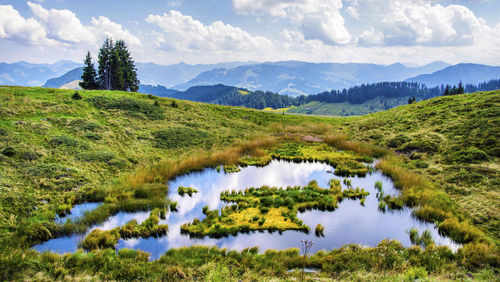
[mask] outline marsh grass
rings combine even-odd
[[[315,229],[315,235],[318,237],[322,237],[326,236],[324,234],[324,226],[320,224],[318,224]]]
[[[369,193],[363,189],[357,188],[351,188],[341,191],[340,182],[331,181],[329,189],[320,188],[315,181],[311,181],[306,187],[289,187],[285,189],[265,186],[258,188],[248,188],[243,191],[225,191],[221,193],[220,197],[223,202],[235,204],[223,207],[219,216],[218,210],[209,211],[208,207],[202,208],[206,218],[202,220],[195,219],[192,223],[188,223],[181,226],[181,233],[196,237],[202,237],[207,236],[216,238],[236,234],[240,232],[245,232],[262,230],[275,231],[295,230],[309,232],[310,228],[297,218],[297,213],[313,209],[325,211],[332,211],[336,209],[339,203],[343,198],[358,199],[363,200]]]
[[[166,211],[155,208],[150,213],[149,217],[140,224],[138,224],[136,220],[131,220],[123,226],[104,231],[99,229],[95,229],[85,237],[85,239],[80,243],[80,247],[86,250],[90,250],[110,248],[114,249],[120,238],[126,239],[135,238],[139,238],[160,237],[166,235],[168,228],[168,224],[159,224],[159,218],[161,213]]]
[[[194,193],[198,193],[198,190],[191,187],[187,187],[179,186],[177,190],[177,191],[180,196],[184,196],[186,193],[190,198]]]
[[[76,279],[91,280],[166,280],[170,277],[187,277],[193,280],[202,280],[213,267],[214,262],[221,262],[250,280],[265,280],[276,276],[287,280],[287,270],[304,264],[293,252],[280,251],[258,254],[256,249],[238,252],[208,248],[170,250],[158,262],[130,258],[131,254],[120,258],[114,250],[108,250],[60,255],[50,253],[39,254],[26,248],[33,244],[68,233],[81,232],[85,224],[75,223],[62,226],[52,222],[56,212],[67,210],[67,206],[87,201],[104,202],[102,210],[93,214],[85,223],[96,222],[119,210],[147,210],[168,205],[162,189],[149,189],[151,185],[163,185],[169,179],[189,171],[225,164],[236,164],[242,157],[263,158],[262,152],[273,146],[255,146],[246,152],[234,149],[226,150],[229,146],[237,147],[258,134],[275,143],[300,141],[304,135],[314,135],[315,139],[323,139],[323,134],[334,136],[341,132],[350,137],[327,140],[338,148],[392,160],[385,164],[394,181],[400,181],[404,204],[414,208],[417,217],[439,224],[451,218],[441,227],[441,231],[468,242],[455,255],[448,248],[403,248],[388,240],[371,249],[352,245],[327,252],[318,252],[307,261],[308,266],[321,268],[321,275],[340,280],[404,280],[404,273],[419,272],[412,268],[424,268],[433,279],[468,279],[466,273],[471,272],[478,279],[496,281],[499,262],[498,235],[497,205],[498,191],[494,189],[498,176],[498,167],[495,162],[499,156],[497,122],[500,107],[498,91],[437,98],[362,117],[335,119],[269,114],[251,110],[179,101],[172,108],[170,99],[157,98],[158,105],[144,95],[132,93],[101,91],[79,91],[84,100],[71,100],[74,91],[51,89],[1,86],[0,149],[11,147],[16,151],[13,157],[0,155],[0,186],[7,187],[0,195],[2,206],[0,210],[0,280],[32,280]],[[194,128],[210,133],[201,151],[197,147],[164,149],[154,147],[154,131],[180,126]],[[75,157],[87,148],[94,152],[109,151],[131,163],[119,171],[104,162],[82,162]],[[400,133],[410,137],[394,148],[405,155],[390,156],[361,142],[383,145]],[[66,136],[77,141],[80,145],[48,144],[56,136]],[[77,119],[98,124],[98,128],[87,130],[70,122]],[[30,161],[19,157],[21,153],[28,150],[39,153],[41,157]],[[415,156],[430,167],[415,166],[406,158]],[[414,132],[433,140],[430,144],[418,143]],[[447,154],[464,150],[473,147],[484,152],[462,152],[447,159]],[[102,139],[85,138],[85,132],[98,132]],[[95,104],[91,97],[105,97],[105,103]],[[478,228],[493,238],[487,240]],[[398,149],[419,150],[418,154]],[[170,118],[161,120],[157,112]],[[390,164],[403,170],[388,168]],[[463,163],[469,159],[477,164]],[[121,101],[122,97],[136,101]],[[446,192],[454,199],[452,204]],[[164,161],[157,156],[166,156]]]

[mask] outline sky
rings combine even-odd
[[[500,0],[283,0],[52,0],[0,0],[0,62],[27,61],[37,63],[51,63],[61,60],[82,61],[88,50],[95,57],[105,38],[122,39],[127,43],[134,59],[139,62],[151,62],[164,65],[182,62],[193,64],[206,64],[237,61],[241,62],[252,61],[256,62],[294,60],[314,62],[354,62],[388,64],[400,62],[409,65],[421,65],[435,61],[442,61],[453,64],[460,63],[479,63],[500,66]]]

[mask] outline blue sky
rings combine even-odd
[[[142,1],[120,0],[48,0],[12,1],[0,0],[0,61],[11,62],[22,60],[41,63],[62,60],[81,61],[86,51],[90,50],[95,55],[104,38],[124,39],[128,44],[136,61],[166,64],[185,62],[193,64],[235,61],[265,61],[298,60],[318,62],[365,62],[387,64],[398,62],[410,64],[423,64],[439,60],[450,63],[469,62],[500,65],[500,0],[472,0],[468,1],[436,0],[172,0],[146,0]]]

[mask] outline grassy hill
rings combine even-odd
[[[158,261],[148,262],[145,253],[132,251],[128,253],[105,250],[71,255],[39,254],[28,249],[32,244],[71,232],[70,227],[81,227],[103,219],[112,211],[106,211],[82,225],[60,226],[53,222],[56,213],[64,213],[74,204],[87,201],[104,201],[113,211],[145,209],[168,203],[168,199],[141,196],[155,191],[164,196],[167,179],[194,169],[237,161],[240,157],[257,152],[260,147],[279,142],[300,142],[304,136],[312,136],[332,146],[370,156],[383,157],[379,168],[391,177],[400,188],[406,205],[419,206],[419,213],[429,212],[428,218],[441,224],[446,217],[451,237],[462,239],[465,247],[453,256],[439,248],[418,249],[400,249],[397,245],[384,243],[375,248],[349,247],[313,256],[306,265],[323,269],[319,276],[334,277],[341,279],[404,279],[430,276],[435,278],[454,279],[466,278],[465,273],[473,272],[476,278],[494,279],[500,260],[498,251],[500,228],[498,216],[500,204],[500,145],[500,91],[441,97],[364,116],[344,118],[325,118],[276,114],[243,108],[212,105],[126,92],[81,91],[39,88],[2,87],[0,93],[0,257],[2,279],[91,277],[116,280],[131,279],[153,280],[187,278],[191,279],[241,277],[245,279],[294,278],[293,274],[287,274],[287,268],[300,266],[303,260],[294,250],[258,255],[252,252],[230,253],[222,250],[195,247],[170,251]],[[445,207],[438,207],[441,202],[450,203]]]
[[[316,115],[346,116],[354,116],[363,115],[386,110],[400,105],[404,105],[408,103],[408,97],[388,98],[378,97],[359,104],[352,104],[348,102],[336,103],[331,103],[315,101],[307,103],[303,105],[295,107],[292,107],[285,112],[289,113],[309,114]]]

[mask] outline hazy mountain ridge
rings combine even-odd
[[[41,86],[49,79],[60,76],[73,69],[81,65],[71,61],[60,61],[53,64],[36,64],[22,61],[14,63],[0,63],[0,85],[11,85],[34,86]]]
[[[171,87],[178,90],[184,90],[196,85],[207,85],[222,84],[245,88],[252,90],[262,90],[276,92],[293,96],[305,94],[313,94],[334,89],[342,89],[365,83],[370,83],[384,81],[400,81],[419,74],[430,73],[448,66],[448,64],[441,62],[436,62],[420,67],[407,67],[399,63],[386,66],[384,65],[357,63],[314,63],[295,61],[282,61],[284,62],[266,63],[240,66],[229,69],[221,68],[200,73],[197,77],[187,82]]]
[[[445,84],[458,84],[459,80],[466,84],[477,84],[490,79],[496,79],[500,78],[500,66],[493,66],[465,63],[453,65],[429,74],[424,74],[408,79],[405,81],[422,83],[428,86],[433,86]]]

